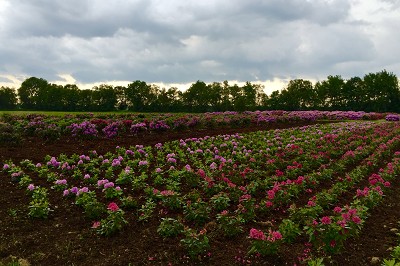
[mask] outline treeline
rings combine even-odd
[[[17,90],[7,87],[0,87],[0,110],[11,110],[16,109],[27,110],[76,111],[104,111],[125,110],[145,112],[194,112],[264,110],[348,110],[373,112],[400,112],[400,92],[398,78],[392,73],[384,71],[366,74],[363,78],[355,77],[346,80],[339,76],[328,76],[326,80],[320,81],[315,84],[308,80],[300,79],[291,80],[284,89],[275,91],[270,95],[265,94],[263,85],[247,82],[244,86],[232,85],[226,81],[207,84],[202,81],[198,81],[192,84],[189,89],[183,92],[174,87],[167,89],[138,80],[131,83],[126,86],[113,86],[104,84],[94,87],[90,90],[81,90],[74,84],[61,85],[53,84],[41,78],[31,77],[25,80]]]

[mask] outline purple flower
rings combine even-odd
[[[11,167],[7,164],[4,164],[3,166],[3,170],[6,170],[10,168]]]
[[[144,160],[145,161],[139,161],[138,165],[139,163],[139,166],[143,166],[148,165],[148,162]]]
[[[67,184],[67,180],[66,179],[62,179],[60,180],[56,180],[55,183],[57,185],[66,185]]]
[[[113,182],[109,182],[104,184],[104,189],[111,188],[109,187],[114,187],[114,183]]]
[[[76,187],[72,187],[70,190],[71,193],[76,194],[78,193],[79,189]]]
[[[70,192],[67,188],[66,190],[63,191],[63,196],[68,196]]]
[[[29,184],[27,188],[28,190],[33,191],[35,188],[36,187],[32,184]]]

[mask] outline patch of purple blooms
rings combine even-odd
[[[147,129],[146,123],[142,122],[139,123],[135,124],[132,124],[131,128],[130,129],[133,134],[136,134],[142,131],[148,130]]]
[[[387,120],[385,121],[400,121],[400,115],[394,114],[388,114],[385,119]]]
[[[165,123],[166,122],[161,120],[159,121],[154,121],[156,122],[151,121],[149,125],[150,130],[161,131],[167,130],[170,129],[170,126]]]
[[[98,135],[98,131],[96,128],[95,124],[93,124],[88,121],[82,121],[84,122],[77,124],[78,123],[74,123],[67,127],[71,132],[72,136],[96,136]]]
[[[123,124],[119,121],[116,121],[111,123],[102,129],[102,131],[107,138],[112,138],[118,135],[118,128]]]

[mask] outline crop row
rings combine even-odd
[[[33,218],[47,218],[51,213],[50,194],[76,204],[78,212],[83,212],[89,225],[100,235],[109,236],[124,230],[132,219],[144,223],[156,220],[160,223],[156,233],[165,238],[178,239],[191,259],[208,252],[217,234],[227,238],[250,238],[249,254],[278,255],[282,245],[296,241],[302,236],[308,236],[310,245],[317,254],[338,252],[347,238],[357,234],[371,209],[381,200],[383,194],[400,174],[400,124],[395,122],[376,122],[359,121],[309,126],[281,130],[261,131],[247,134],[222,135],[213,137],[191,138],[157,144],[153,146],[117,147],[115,151],[101,155],[94,151],[79,155],[53,157],[48,155],[43,162],[22,161],[17,164],[9,161],[1,167],[20,188],[25,189],[31,199],[27,213]],[[215,224],[216,228],[210,228],[209,224]]]
[[[69,114],[62,116],[49,116],[36,114],[22,115],[10,115],[6,114],[0,117],[0,142],[18,142],[22,136],[37,136],[47,140],[53,140],[65,135],[80,138],[95,138],[99,137],[108,138],[113,138],[119,135],[132,135],[144,132],[157,132],[171,130],[178,130],[198,128],[212,128],[217,126],[238,127],[253,125],[265,125],[276,122],[328,120],[358,120],[365,119],[372,120],[385,118],[385,114],[374,113],[356,112],[349,111],[345,112],[339,111],[335,112],[321,111],[296,111],[292,112],[282,111],[257,111],[253,112],[224,112],[197,114],[163,114],[159,113],[149,114],[81,114],[73,115]],[[398,115],[387,115],[388,120],[398,119]]]

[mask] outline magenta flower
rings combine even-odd
[[[270,231],[267,240],[271,242],[276,242],[274,241],[278,240],[282,239],[282,234],[278,231]]]
[[[66,190],[63,191],[63,196],[68,196],[70,192],[67,188]]]
[[[271,201],[267,201],[265,205],[266,205],[267,208],[269,208],[273,206],[273,203]]]
[[[342,212],[342,208],[338,206],[337,206],[332,210],[336,213],[341,213]]]
[[[327,216],[325,216],[321,218],[321,223],[326,225],[331,224],[331,218]]]
[[[353,222],[357,224],[360,224],[361,222],[361,220],[359,216],[353,216],[352,219]]]
[[[250,231],[249,237],[252,239],[265,240],[266,238],[265,234],[260,230],[258,230],[254,228],[253,227]]]
[[[108,205],[107,209],[113,212],[115,212],[119,210],[119,208],[117,204],[113,202],[112,202]]]
[[[316,203],[315,202],[310,200],[311,201],[308,201],[307,205],[310,207],[316,206]]]

